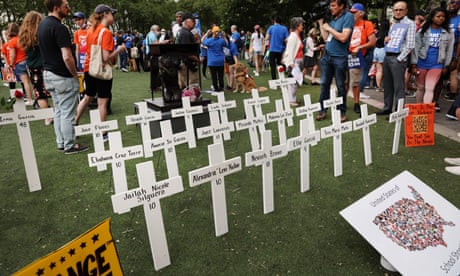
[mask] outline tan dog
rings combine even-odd
[[[246,67],[241,63],[237,63],[233,66],[235,67],[235,83],[236,81],[234,93],[241,91],[241,93],[249,93],[254,89],[258,89],[259,92],[262,92],[267,91],[267,87],[261,87],[257,88],[256,84],[254,80],[248,73],[248,68]]]

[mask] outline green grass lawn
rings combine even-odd
[[[262,202],[262,171],[260,167],[250,167],[225,178],[229,232],[221,237],[215,237],[210,184],[189,188],[188,171],[208,165],[207,145],[212,143],[211,137],[197,141],[197,147],[190,150],[186,144],[176,147],[179,169],[183,179],[185,192],[160,200],[172,264],[160,272],[166,275],[366,275],[383,275],[387,273],[379,264],[380,255],[338,214],[341,210],[403,171],[408,170],[456,206],[460,206],[460,191],[459,178],[444,171],[443,157],[459,155],[458,144],[437,134],[434,147],[405,148],[402,136],[398,155],[391,155],[394,126],[379,116],[378,123],[371,127],[373,163],[365,167],[361,130],[343,135],[343,176],[333,177],[333,151],[331,139],[323,140],[311,149],[311,191],[300,193],[300,169],[299,151],[290,152],[287,156],[274,161],[275,212],[264,215]],[[114,192],[111,169],[98,173],[96,168],[88,166],[87,154],[66,155],[56,150],[53,127],[44,125],[43,121],[31,122],[32,133],[42,186],[42,191],[29,193],[15,125],[0,126],[1,154],[0,169],[0,275],[8,275],[58,248],[108,217],[112,218],[112,233],[115,240],[122,266],[126,275],[155,275],[146,227],[143,208],[138,207],[123,215],[113,214],[111,196]],[[124,146],[141,145],[140,128],[125,123],[125,116],[134,114],[133,104],[148,97],[149,77],[147,73],[121,73],[117,71],[114,75],[112,114],[108,120],[118,120]],[[227,160],[240,155],[244,161],[244,154],[250,150],[249,133],[245,130],[232,133],[232,140],[224,142]],[[225,93],[227,100],[236,100],[237,107],[228,111],[230,121],[244,119],[243,99],[249,98],[251,94]],[[135,165],[150,159],[142,158],[125,162],[129,188],[138,187]],[[163,152],[155,152],[153,158],[157,180],[166,179],[167,173]],[[270,103],[263,106],[264,113],[274,112],[276,99],[281,98],[280,90],[269,90],[260,96],[270,96]],[[299,89],[297,99],[302,100],[304,94],[309,93],[314,103],[319,100],[319,87],[307,85]],[[287,137],[298,136],[299,118],[295,117],[295,126],[287,128]],[[269,73],[263,73],[257,80],[258,85],[268,87]],[[265,126],[273,132],[273,143],[278,144],[277,124],[273,123]],[[348,100],[348,118],[353,120],[359,117],[351,110],[352,101]],[[91,136],[81,136],[79,142],[92,144]],[[317,129],[331,124],[330,119],[315,124]],[[3,85],[0,89],[0,98],[9,94]],[[89,117],[87,113],[79,124],[89,123]],[[203,80],[203,88],[208,89],[211,82]],[[369,114],[377,110],[369,106]],[[215,102],[215,97],[204,94]]]

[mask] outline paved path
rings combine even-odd
[[[456,134],[460,133],[460,122],[454,120],[448,119],[445,115],[452,103],[452,102],[444,99],[443,95],[441,95],[439,102],[442,111],[435,113],[435,132],[458,142],[460,142],[460,137]],[[364,93],[371,97],[368,99],[362,99],[362,101],[379,109],[383,109],[383,92],[378,92],[374,89],[365,89]],[[415,97],[411,98],[407,97],[406,100],[407,103],[415,103]]]

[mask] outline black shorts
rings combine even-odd
[[[100,98],[110,98],[112,87],[112,79],[110,80],[103,80],[95,78],[91,76],[90,76],[88,72],[85,72],[85,85],[86,87],[85,94],[93,97],[97,95],[99,99]]]
[[[314,66],[317,65],[317,59],[314,57],[304,56],[303,58],[303,62],[304,68],[309,68]]]

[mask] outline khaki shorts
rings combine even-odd
[[[353,87],[359,86],[361,79],[361,69],[359,68],[351,68],[353,69],[349,69],[349,84],[352,88]]]

